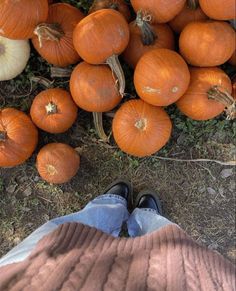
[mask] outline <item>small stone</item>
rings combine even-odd
[[[220,174],[220,176],[224,179],[229,177],[233,175],[234,171],[233,172],[233,168],[226,168],[228,169],[223,169]]]
[[[38,182],[40,179],[40,177],[39,176],[35,176],[34,178],[34,182]]]
[[[6,188],[7,193],[12,194],[15,192],[17,185],[18,184],[13,184],[9,186]]]
[[[14,245],[16,245],[20,243],[21,241],[22,240],[18,237],[15,237],[13,241]]]
[[[23,191],[23,195],[28,197],[29,196],[32,194],[32,189],[29,187],[27,188]]]
[[[212,195],[216,195],[216,192],[213,188],[209,187],[208,186],[207,191],[208,193]]]

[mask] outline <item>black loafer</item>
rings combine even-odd
[[[133,192],[133,188],[132,184],[128,181],[124,179],[118,179],[113,182],[106,188],[102,194],[113,194],[118,195],[126,199],[127,202],[129,207],[133,206],[132,205]]]
[[[158,214],[162,215],[163,212],[162,211],[161,202],[156,192],[152,190],[144,190],[139,193],[136,199],[135,206],[135,207],[140,208],[147,208],[155,210]]]

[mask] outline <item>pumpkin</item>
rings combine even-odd
[[[150,0],[146,1],[140,0],[131,0],[131,3],[136,13],[139,11],[143,11],[146,14],[151,16],[153,22],[156,23],[165,23],[169,21],[175,17],[183,8],[186,0]]]
[[[12,39],[28,39],[33,36],[33,32],[35,28],[39,23],[43,22],[47,19],[48,13],[48,0],[23,0],[19,1],[11,0],[6,1],[0,1],[0,35]]]
[[[77,51],[82,58],[82,59],[91,64],[98,64],[107,63],[115,74],[118,80],[120,94],[123,95],[125,88],[125,80],[123,72],[118,59],[118,55],[122,53],[128,44],[129,38],[129,28],[127,23],[123,16],[118,12],[112,9],[101,9],[89,15],[79,22],[76,27],[73,34],[73,39],[74,45]]]
[[[213,19],[220,20],[227,20],[234,19],[236,15],[236,9],[235,0],[199,0],[200,5],[202,9],[206,15]]]
[[[16,109],[10,108],[5,108],[0,111],[0,167],[11,167],[16,166],[25,162],[32,154],[36,147],[38,140],[38,132],[36,128],[28,116],[24,113]]]
[[[50,5],[48,18],[45,23],[41,23],[36,27],[34,31],[35,35],[32,41],[35,48],[41,56],[51,64],[60,67],[64,67],[77,62],[81,59],[80,58],[73,45],[73,40],[72,38],[74,29],[77,24],[84,16],[80,10],[68,4],[62,3],[58,3]]]
[[[131,155],[139,157],[149,156],[162,148],[168,141],[171,135],[172,125],[169,116],[162,108],[150,105],[139,99],[140,100],[131,100],[123,104],[117,111],[113,120],[112,127],[114,139],[121,150]]]
[[[13,40],[0,36],[0,81],[9,80],[14,78],[22,72],[25,68],[29,59],[30,55],[30,46],[28,40]]]
[[[139,61],[135,69],[134,76],[134,82],[135,88],[140,98],[150,104],[157,106],[166,106],[171,104],[175,102],[184,94],[188,87],[190,79],[190,74],[187,65],[181,56],[175,52],[167,49],[154,49],[144,54]]]
[[[232,55],[235,49],[235,33],[233,29],[229,24],[224,22],[214,21],[208,20],[210,21],[193,22],[189,23],[183,30],[180,35],[179,44],[181,54],[189,64],[196,66],[202,67],[206,67],[217,66],[222,64],[226,62]]]
[[[130,12],[128,7],[124,0],[95,0],[89,10],[89,14],[90,14],[98,10],[107,8],[108,9],[114,9],[118,11],[124,16],[128,23],[130,19]]]
[[[78,109],[68,92],[62,89],[58,88],[48,89],[43,91],[37,95],[33,101],[30,111],[31,117],[36,126],[45,131],[51,133],[62,133],[68,130],[76,120],[77,116]]]
[[[43,179],[50,183],[60,184],[68,182],[71,178],[75,176],[79,168],[80,164],[80,157],[78,153],[73,148],[66,144],[60,143],[50,143],[43,147],[39,152],[37,156],[36,166],[39,173],[42,178]]]
[[[142,12],[138,12],[137,16],[136,21],[134,21],[129,24],[130,34],[130,38],[129,43],[123,54],[124,59],[130,66],[134,68],[141,57],[144,53],[151,50],[155,48],[166,48],[174,50],[175,46],[174,36],[172,31],[167,24],[149,24]]]
[[[185,26],[189,23],[194,21],[198,21],[207,20],[208,18],[201,9],[199,5],[197,0],[188,0],[184,7],[178,15],[169,22],[169,24],[173,30],[177,33],[181,33],[181,32]]]
[[[232,96],[230,99],[230,96],[232,89],[231,81],[224,71],[216,67],[211,67],[207,68],[190,68],[191,79],[189,87],[185,94],[178,100],[176,104],[180,111],[189,117],[196,120],[206,120],[211,119],[217,116],[223,112],[226,106],[231,106],[233,103]]]

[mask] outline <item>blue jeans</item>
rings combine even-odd
[[[105,194],[99,196],[87,204],[83,210],[64,216],[52,219],[38,228],[18,245],[0,259],[0,266],[24,260],[31,252],[40,239],[57,228],[61,224],[68,222],[78,222],[98,229],[115,237],[118,237],[124,222],[126,222],[129,234],[132,237],[140,236],[156,230],[168,224],[173,223],[161,215],[157,214],[155,210],[147,209],[142,209],[136,208],[130,215],[127,209],[127,203],[125,199],[118,195],[110,194]]]

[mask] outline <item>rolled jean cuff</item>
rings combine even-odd
[[[91,200],[95,202],[99,200],[104,200],[109,199],[107,200],[112,200],[113,204],[115,202],[120,203],[125,206],[127,206],[127,200],[123,197],[119,195],[110,193],[106,193],[108,194],[103,194],[98,196],[93,200]]]

